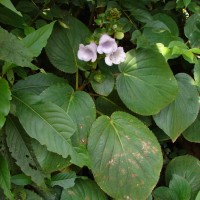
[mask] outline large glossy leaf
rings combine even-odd
[[[186,129],[183,133],[184,138],[189,141],[192,142],[200,143],[200,131],[199,133],[200,127],[200,113],[199,113],[196,119],[193,124]]]
[[[17,115],[23,127],[29,135],[31,137],[39,141],[41,145],[46,145],[48,150],[56,153],[63,156],[65,159],[69,155],[73,154],[73,149],[69,139],[74,133],[76,131],[76,127],[74,123],[65,111],[56,105],[51,103],[39,104],[31,104],[35,96],[31,95],[17,96],[13,96],[17,105]]]
[[[78,144],[81,143],[87,143],[87,139],[90,128],[92,124],[96,117],[96,111],[94,102],[90,95],[83,91],[74,91],[72,87],[71,86],[67,84],[63,85],[55,85],[48,88],[44,91],[42,92],[40,96],[41,96],[42,100],[46,102],[49,101],[56,104],[65,110],[77,125],[77,131],[73,136],[73,137]]]
[[[62,170],[62,169],[67,167],[71,164],[70,162],[70,158],[64,158],[61,156],[55,153],[51,152],[47,150],[46,146],[42,145],[38,142],[36,140],[32,140],[31,143],[36,157],[43,171],[47,174],[49,174],[55,171]]]
[[[6,139],[9,150],[11,152],[12,156],[16,161],[16,163],[26,175],[31,177],[32,181],[39,185],[43,185],[45,176],[42,172],[38,163],[31,148],[30,143],[30,137],[27,137],[26,133],[17,120],[13,117],[9,116],[6,123],[6,132],[5,130],[6,135]]]
[[[186,156],[180,156],[175,158],[169,163],[167,167],[165,176],[167,184],[169,183],[172,178],[174,174],[178,175],[186,179],[192,188],[191,199],[195,199],[194,196],[195,198],[197,194],[200,189],[200,161],[194,157],[189,155],[184,155]]]
[[[85,199],[92,200],[106,200],[108,199],[104,192],[97,186],[97,185],[94,181],[87,179],[89,180],[76,179],[75,186],[72,188],[67,189],[63,190],[61,197],[61,200],[81,200]]]
[[[51,23],[44,26],[35,31],[28,35],[24,38],[23,37],[23,41],[25,45],[31,52],[34,57],[38,57],[36,56],[40,55],[42,48],[46,46],[48,38],[49,38],[52,32],[53,28],[55,22],[51,22]]]
[[[10,177],[10,173],[8,167],[7,161],[5,160],[3,156],[0,155],[0,187],[3,191],[5,195],[5,196],[9,198],[9,200],[13,200],[13,194],[12,194],[10,189],[11,189]]]
[[[39,73],[34,75],[28,76],[25,80],[21,80],[19,81],[13,86],[12,91],[12,92],[23,93],[27,92],[37,94],[39,94],[44,90],[50,86],[55,84],[58,83],[64,83],[67,81],[62,78],[56,76],[56,75],[49,73]]]
[[[55,67],[64,72],[71,73],[72,73],[76,72],[79,67],[82,67],[87,64],[78,60],[77,55],[78,50],[79,46],[80,43],[84,43],[86,38],[89,37],[90,33],[88,28],[82,23],[77,19],[70,16],[67,16],[64,20],[63,22],[69,27],[65,29],[59,25],[55,27],[52,34],[48,41],[48,43],[46,47],[46,51],[49,58],[51,62]]]
[[[8,83],[6,80],[0,77],[0,129],[2,128],[5,122],[5,116],[9,113],[10,107],[11,94]]]
[[[144,199],[148,197],[156,184],[157,183],[162,165],[162,155],[159,144],[152,132],[139,120],[131,115],[123,112],[114,112],[111,117],[103,116],[99,117],[93,124],[90,133],[88,143],[88,149],[91,156],[92,166],[92,171],[97,184],[107,193],[112,197],[116,199]]]
[[[3,60],[8,62],[13,63],[19,66],[26,67],[30,67],[32,66],[31,62],[33,58],[33,55],[32,55],[30,50],[24,46],[23,42],[16,38],[13,34],[9,33],[5,30],[1,28],[0,29],[0,47],[1,45],[0,52],[0,60]]]
[[[188,75],[183,73],[181,73],[176,75],[176,78],[178,82],[179,86],[179,92],[177,98],[170,104],[165,108],[158,114],[154,116],[154,119],[157,125],[174,141],[177,139],[180,134],[194,122],[198,114],[199,110],[199,97],[197,89],[193,79]]]
[[[121,99],[128,108],[133,111],[139,114],[144,115],[152,115],[157,113],[167,105],[174,100],[177,94],[177,84],[175,79],[168,65],[161,54],[153,51],[147,50],[140,50],[136,51],[132,50],[127,53],[127,57],[124,63],[119,65],[120,74],[117,78],[116,84],[118,93]]]

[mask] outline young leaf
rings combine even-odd
[[[191,186],[190,186],[188,181],[184,178],[178,175],[174,174],[171,180],[170,179],[169,187],[171,190],[175,192],[178,198],[178,199],[185,200],[190,200],[191,194]]]
[[[144,199],[149,196],[153,188],[157,183],[162,165],[162,155],[158,141],[150,130],[141,122],[136,118],[129,114],[122,112],[114,112],[111,117],[103,116],[99,117],[93,124],[90,133],[88,143],[88,148],[91,158],[93,175],[97,183],[107,194],[116,199]]]
[[[11,183],[16,184],[14,185],[24,186],[32,183],[31,178],[30,177],[25,175],[26,174],[18,174],[11,177]]]
[[[13,96],[17,105],[17,115],[21,124],[26,131],[29,135],[31,137],[39,141],[41,145],[47,146],[47,150],[51,151],[60,155],[66,158],[70,155],[72,155],[74,151],[71,144],[70,140],[69,140],[76,130],[76,127],[74,123],[67,113],[62,109],[56,105],[52,103],[32,104],[31,100],[32,101],[34,97],[33,95]]]
[[[65,189],[73,187],[75,185],[76,173],[72,171],[71,171],[64,173],[64,172],[56,174],[57,175],[52,176],[51,181],[51,185],[52,187],[56,185],[57,185],[64,188]]]
[[[196,84],[198,88],[199,94],[200,92],[200,58],[198,61],[194,66],[194,79]]]
[[[24,67],[31,67],[33,66],[31,62],[33,58],[33,56],[30,50],[24,46],[23,42],[18,39],[13,34],[9,33],[5,30],[0,27],[0,47],[1,45],[0,52],[0,60],[2,60],[6,61],[10,63],[13,63],[19,66]]]
[[[34,75],[28,76],[25,80],[21,80],[19,81],[13,86],[12,91],[12,92],[16,93],[30,93],[39,94],[44,90],[50,86],[59,83],[64,83],[67,81],[62,78],[56,76],[56,75],[49,73],[39,73]]]
[[[82,23],[77,19],[70,16],[67,16],[63,21],[69,28],[65,29],[62,27],[58,25],[55,27],[46,47],[46,52],[51,62],[55,67],[64,72],[71,73],[73,73],[77,71],[79,67],[84,69],[84,67],[87,63],[78,60],[77,55],[80,43],[84,43],[86,38],[90,36],[90,33],[88,28]]]
[[[177,83],[168,65],[161,54],[150,50],[142,50],[136,51],[132,50],[127,53],[127,57],[124,63],[119,65],[120,74],[117,78],[116,84],[118,93],[121,99],[128,108],[134,112],[143,115],[152,115],[157,113],[167,105],[174,100],[177,94]]]
[[[0,155],[0,189],[1,187],[3,191],[5,195],[5,196],[9,198],[9,200],[13,200],[14,199],[10,189],[11,189],[10,177],[10,173],[8,167],[8,165],[6,161],[3,156]]]
[[[172,178],[174,174],[178,175],[186,179],[191,187],[192,188],[191,199],[195,199],[195,198],[197,194],[200,189],[200,161],[194,157],[189,155],[184,155],[186,156],[181,156],[177,157],[170,161],[170,162],[167,167],[165,175],[166,183],[168,184]]]
[[[4,79],[0,77],[0,129],[2,128],[4,124],[6,119],[5,120],[5,116],[7,116],[9,112],[10,108],[11,93],[9,87],[8,82]]]
[[[32,56],[37,57],[39,55],[40,55],[42,48],[46,46],[47,42],[48,39],[52,32],[55,21],[42,27],[28,35],[24,38],[23,37],[23,41],[26,47],[31,51],[32,55]]]
[[[86,199],[97,200],[108,200],[108,198],[104,192],[100,189],[94,181],[88,179],[84,180],[80,179],[76,179],[75,186],[71,188],[63,190],[60,200],[75,200],[73,199],[80,200]]]
[[[40,171],[40,167],[33,153],[33,151],[30,147],[30,140],[29,136],[28,139],[26,133],[19,123],[16,118],[10,116],[7,120],[6,125],[6,132],[5,130],[6,135],[6,139],[9,150],[10,151],[13,158],[15,158],[16,162],[16,163],[26,175],[31,177],[32,181],[36,183],[38,185],[44,185],[44,181],[45,175]]]
[[[175,75],[179,85],[179,92],[177,98],[170,104],[166,107],[158,114],[154,116],[154,119],[157,125],[174,141],[177,139],[180,134],[194,122],[197,117],[199,110],[199,95],[195,84],[193,79],[188,75],[183,73],[178,73],[180,74]]]

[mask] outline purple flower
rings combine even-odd
[[[111,54],[107,54],[105,58],[105,63],[110,66],[113,64],[120,64],[122,61],[123,63],[126,57],[126,55],[124,51],[123,47],[118,47],[116,51],[112,52]]]
[[[93,42],[89,43],[91,44],[85,46],[82,44],[79,45],[78,56],[79,59],[85,61],[90,61],[95,62],[95,61],[97,58],[97,45]]]
[[[114,39],[109,36],[105,34],[103,35],[102,35],[99,42],[99,46],[97,48],[97,52],[100,54],[104,54],[102,53],[109,54],[117,50],[117,44],[115,40],[116,39]]]

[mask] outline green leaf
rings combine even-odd
[[[108,199],[106,195],[97,185],[94,181],[88,179],[84,180],[80,179],[76,179],[76,183],[74,187],[72,188],[67,189],[63,190],[60,200],[79,200],[88,199],[95,200],[108,200]]]
[[[169,183],[172,178],[174,174],[178,175],[186,179],[192,188],[191,199],[194,199],[200,189],[200,161],[194,157],[189,155],[184,155],[186,156],[179,156],[170,161],[170,162],[167,167],[165,175],[165,177],[167,184]]]
[[[200,200],[200,191],[199,191],[195,199],[196,200]]]
[[[179,200],[175,192],[169,188],[167,187],[161,186],[163,187],[159,187],[154,190],[153,193],[154,200]]]
[[[34,192],[30,190],[26,190],[26,196],[27,194],[26,199],[27,200],[45,200],[43,198]]]
[[[2,47],[0,50],[0,59],[8,62],[13,63],[19,66],[26,67],[31,67],[32,65],[31,60],[32,62],[32,55],[29,49],[24,46],[23,42],[18,39],[13,35],[5,30],[1,28],[0,29],[0,46]]]
[[[16,10],[16,9],[10,0],[0,0],[0,4],[1,4],[11,10],[17,14],[17,15],[22,16],[22,14]]]
[[[43,171],[47,174],[49,174],[56,171],[61,170],[64,168],[68,167],[70,164],[70,159],[68,158],[64,158],[61,156],[55,153],[51,152],[47,150],[46,146],[40,145],[40,143],[35,140],[32,140],[31,144],[34,151],[36,157]]]
[[[197,117],[199,110],[199,97],[198,92],[193,79],[188,75],[183,73],[178,73],[180,74],[175,75],[179,85],[179,90],[177,98],[170,104],[166,107],[158,114],[154,116],[155,123],[173,140],[171,141],[175,141],[181,133],[193,123]]]
[[[72,171],[67,172],[65,173],[66,172],[59,173],[53,176],[52,175],[51,181],[51,185],[52,187],[56,185],[57,185],[64,188],[65,189],[67,189],[73,187],[75,185],[76,173]]]
[[[183,2],[186,8],[189,4],[190,4],[191,0],[183,0]]]
[[[198,89],[198,90],[200,94],[200,58],[198,61],[194,66],[194,79]]]
[[[72,87],[67,84],[63,85],[56,85],[52,86],[45,90],[40,95],[43,101],[47,102],[49,101],[56,104],[65,110],[77,125],[77,132],[72,136],[78,144],[85,143],[83,144],[87,143],[87,139],[89,132],[90,128],[92,124],[96,118],[96,111],[94,102],[90,95],[83,91],[74,91]]]
[[[29,136],[39,141],[41,145],[47,146],[47,150],[51,151],[60,155],[66,158],[73,153],[73,149],[69,138],[73,135],[76,130],[76,126],[72,120],[65,111],[56,105],[52,103],[31,104],[31,100],[35,97],[32,95],[16,96],[12,95],[14,99],[17,104],[17,115],[24,129],[25,129]]]
[[[11,189],[10,177],[10,173],[8,168],[8,164],[6,160],[5,160],[3,156],[0,155],[0,189],[1,187],[3,191],[5,195],[5,196],[9,198],[9,200],[13,200],[14,199],[10,189]]]
[[[96,93],[104,96],[108,96],[112,91],[114,87],[114,78],[112,74],[109,70],[101,69],[101,72],[93,73],[93,75],[91,77],[91,82],[90,80],[93,89]],[[97,81],[99,80],[97,79],[96,81],[95,78],[96,76],[98,79],[98,75],[102,80]]]
[[[11,177],[11,183],[16,184],[14,185],[24,186],[32,183],[31,178],[27,176],[24,174],[18,174]]]
[[[160,53],[155,52],[151,50],[140,50],[136,51],[132,50],[127,53],[127,57],[124,63],[119,65],[120,74],[117,78],[116,84],[118,93],[121,99],[128,108],[134,112],[143,115],[152,115],[157,113],[167,105],[174,100],[177,94],[177,83],[168,65],[163,57]]]
[[[52,32],[55,21],[42,27],[28,35],[24,38],[23,37],[23,41],[25,45],[31,52],[33,57],[38,57],[36,56],[40,55],[42,48],[46,46],[48,38],[49,38]]]
[[[26,175],[31,177],[32,181],[39,185],[44,185],[44,180],[45,176],[41,171],[40,167],[35,157],[31,148],[30,147],[30,139],[31,138],[27,137],[26,133],[19,123],[16,118],[10,116],[7,120],[6,125],[6,132],[5,130],[6,135],[6,139],[9,150],[10,151],[13,158],[15,158],[16,162],[16,163]]]
[[[5,120],[5,116],[7,116],[10,110],[10,106],[11,94],[8,83],[6,80],[0,77],[0,129],[2,128],[4,124],[6,119]]]
[[[192,142],[200,143],[200,132],[199,134],[200,126],[200,113],[199,113],[196,119],[193,124],[186,129],[183,133],[184,138],[189,141]]]
[[[92,172],[97,183],[107,194],[116,199],[144,199],[148,197],[158,181],[160,172],[162,165],[162,155],[159,144],[154,135],[145,125],[136,118],[129,114],[122,112],[114,112],[111,117],[103,116],[99,117],[93,124],[90,133],[88,143],[88,150],[90,154],[92,163]]]
[[[171,180],[170,179],[169,187],[171,190],[175,192],[178,198],[178,199],[185,200],[190,200],[191,194],[191,187],[186,179],[178,175],[174,174]]]
[[[72,73],[76,72],[79,68],[84,68],[84,66],[88,63],[78,60],[77,55],[80,43],[84,43],[86,38],[90,36],[90,33],[88,28],[81,22],[77,19],[70,16],[68,16],[62,21],[70,28],[66,29],[58,25],[54,27],[54,29],[52,34],[48,41],[48,43],[46,47],[46,52],[52,64],[58,69],[64,72],[68,73]]]
[[[12,91],[12,92],[23,93],[31,92],[29,93],[39,94],[44,90],[52,85],[59,83],[64,83],[67,81],[62,78],[56,76],[56,75],[49,73],[37,73],[37,74],[29,76],[24,80],[21,80],[19,81],[13,86]]]

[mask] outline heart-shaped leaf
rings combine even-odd
[[[116,199],[144,199],[149,196],[153,188],[157,183],[162,165],[162,155],[159,144],[152,132],[141,122],[136,118],[129,114],[122,112],[114,112],[111,117],[103,116],[99,117],[93,124],[90,133],[88,143],[88,148],[91,158],[93,175],[98,185],[107,193],[112,197]]]
[[[174,141],[177,139],[180,134],[194,122],[197,117],[199,110],[199,95],[195,84],[193,79],[188,75],[183,73],[178,73],[180,74],[175,75],[179,85],[179,90],[177,98],[170,104],[165,108],[158,114],[154,116],[154,119],[157,125]]]
[[[149,50],[140,50],[136,51],[132,50],[127,53],[127,57],[124,63],[119,65],[119,69],[121,73],[117,78],[117,90],[119,95],[121,99],[128,108],[134,112],[143,115],[152,115],[157,113],[167,105],[174,100],[177,94],[177,84],[175,79],[168,65],[163,57],[160,53]]]

